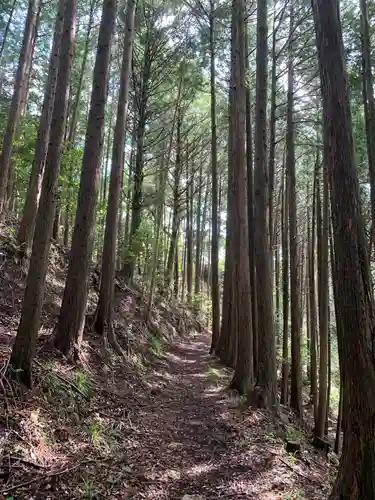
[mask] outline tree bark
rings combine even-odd
[[[20,116],[22,100],[25,94],[25,88],[27,84],[26,78],[27,74],[27,64],[32,44],[33,32],[36,21],[39,3],[39,0],[29,0],[21,50],[15,79],[14,90],[9,110],[6,131],[4,136],[0,161],[0,214],[6,210],[7,194],[7,185],[12,156],[13,144]]]
[[[201,270],[201,262],[200,264],[201,256],[201,235],[202,227],[201,229],[202,213],[202,200],[203,178],[203,161],[200,161],[199,171],[198,186],[198,198],[196,218],[196,234],[195,269],[195,275],[194,292],[197,297],[200,292]]]
[[[342,329],[338,330],[339,353],[347,402],[345,416],[344,442],[338,475],[330,499],[335,500],[344,499],[375,498],[375,443],[373,437],[375,433],[375,370],[372,350],[373,308],[370,277],[368,267],[363,219],[360,211],[359,184],[355,167],[351,117],[348,95],[341,27],[339,16],[339,5],[337,0],[312,0],[322,92],[324,133],[329,146],[326,150],[326,162],[331,191],[332,222],[336,267],[334,275],[337,286],[337,312],[341,320]]]
[[[229,319],[229,327],[232,332],[232,338],[236,339],[235,372],[230,386],[242,394],[248,394],[254,388],[252,322],[251,318],[249,256],[247,202],[246,165],[246,99],[245,76],[245,0],[232,0],[232,7],[231,84],[230,115],[230,131],[232,143],[229,159],[229,168],[231,172],[232,203],[229,207],[229,214],[228,223],[231,227],[230,235],[232,239],[231,248],[232,269],[231,276],[232,303]]]
[[[289,201],[289,185],[287,171],[285,171],[284,178],[283,200],[282,215],[282,257],[283,265],[282,272],[283,294],[283,333],[282,356],[282,370],[281,393],[281,403],[287,406],[288,402],[289,369],[289,337],[289,256],[289,235],[288,231],[289,225],[288,215]]]
[[[187,286],[187,300],[189,305],[193,304],[192,303],[193,279],[193,226],[192,228],[193,220],[193,203],[194,181],[194,171],[192,166],[190,175],[189,179],[189,162],[188,153],[186,153],[186,159],[187,181],[189,183],[186,190],[186,238],[187,252],[186,257],[187,261],[186,264]],[[188,148],[188,144],[186,147]]]
[[[259,366],[255,403],[262,407],[271,407],[277,404],[276,362],[272,284],[271,265],[271,255],[268,237],[267,209],[268,189],[266,161],[267,126],[267,24],[267,0],[259,0],[257,10],[256,92],[255,127],[255,171],[254,175],[255,193],[255,250],[257,281],[258,334],[259,344],[258,348]]]
[[[277,88],[277,59],[276,54],[277,32],[275,24],[275,14],[276,6],[274,1],[274,13],[272,35],[272,58],[270,100],[270,136],[269,141],[270,145],[269,149],[268,168],[268,176],[269,180],[268,191],[268,204],[269,226],[270,245],[272,250],[273,244],[273,200],[275,177],[275,162],[276,140],[276,110],[277,102],[276,104]],[[289,61],[288,67],[290,72],[290,64],[294,63]],[[289,46],[291,41],[290,34],[289,36]],[[292,85],[293,83],[293,75],[292,77]],[[288,106],[290,104],[288,100]]]
[[[315,272],[316,227],[316,204],[317,178],[319,166],[319,152],[317,149],[317,155],[315,164],[314,175],[312,199],[311,233],[311,237],[308,238],[308,263],[309,285],[310,330],[310,398],[314,408],[314,419],[317,420],[317,344],[317,316],[316,295]]]
[[[216,349],[220,334],[220,306],[219,283],[219,245],[218,222],[218,183],[217,160],[217,135],[216,112],[216,56],[215,33],[215,0],[210,0],[210,86],[211,108],[211,164],[212,184],[211,188],[212,192],[211,201],[212,236],[211,247],[211,260],[212,266],[211,281],[212,321],[212,341],[210,350],[211,354]],[[204,225],[202,230],[204,231]]]
[[[298,268],[298,245],[297,222],[296,183],[294,109],[294,60],[293,51],[294,9],[291,5],[290,10],[289,51],[288,59],[287,122],[286,155],[286,162],[288,174],[289,188],[289,233],[290,255],[290,277],[291,319],[291,396],[290,401],[291,407],[297,414],[302,415],[302,370],[301,361],[300,298]]]
[[[10,364],[19,379],[27,385],[31,386],[31,369],[40,322],[52,230],[60,165],[68,102],[69,81],[71,72],[75,31],[76,4],[74,0],[66,0],[58,76],[49,145],[37,218],[29,270],[26,285],[22,312],[15,342],[13,347]]]
[[[116,240],[118,225],[123,161],[128,113],[128,105],[132,51],[134,32],[134,24],[136,4],[136,0],[127,0],[126,20],[119,94],[116,121],[113,140],[112,158],[107,211],[101,267],[101,280],[99,298],[95,316],[95,323],[94,327],[99,334],[103,335],[105,331],[105,326],[109,326],[112,321],[114,296],[116,261]]]
[[[171,285],[173,268],[173,264],[176,253],[177,239],[179,223],[180,195],[181,158],[181,134],[182,120],[181,111],[179,108],[177,114],[176,147],[176,154],[174,174],[173,199],[172,218],[172,227],[166,268],[165,273],[165,287],[168,291]]]
[[[324,434],[327,406],[328,382],[328,369],[329,353],[328,338],[329,334],[328,321],[328,303],[329,299],[328,290],[328,238],[329,220],[328,199],[329,193],[327,168],[324,164],[323,175],[323,194],[321,202],[319,189],[317,195],[318,198],[317,203],[318,221],[317,225],[318,235],[318,270],[319,324],[320,341],[319,344],[319,394],[317,418],[315,429],[316,437],[323,438]]]
[[[246,153],[247,187],[248,230],[249,250],[249,262],[250,284],[251,295],[250,299],[251,303],[253,341],[253,367],[255,380],[257,379],[258,369],[258,344],[256,291],[255,272],[255,256],[254,233],[254,193],[253,170],[253,142],[250,87],[247,84],[246,89]],[[248,29],[246,26],[245,37],[245,66],[247,73],[249,70],[249,58],[248,35]]]
[[[47,151],[53,110],[55,98],[59,60],[65,0],[59,0],[54,30],[54,34],[49,64],[49,69],[41,114],[40,118],[33,163],[22,216],[18,232],[17,239],[19,246],[24,254],[28,255],[32,241],[34,232],[39,198],[43,175],[44,164]]]
[[[132,281],[134,276],[135,264],[138,255],[137,234],[141,225],[143,196],[144,162],[144,141],[146,130],[147,108],[149,96],[149,90],[151,71],[152,58],[150,53],[151,49],[151,40],[147,38],[144,55],[143,64],[141,88],[139,106],[139,117],[137,130],[136,147],[137,145],[133,181],[133,194],[131,212],[131,220],[129,238],[129,250],[126,263],[124,267],[124,275],[128,281]],[[151,33],[148,33],[149,38]]]
[[[116,0],[104,0],[93,79],[93,88],[85,142],[77,207],[74,230],[72,240],[71,259],[68,271],[60,314],[55,334],[55,346],[65,354],[70,354],[79,348],[83,333],[87,296],[87,290],[94,236],[95,210],[98,192],[104,128],[105,124],[105,111],[111,47],[116,17]]]
[[[365,113],[367,119],[365,120],[367,141],[367,148],[369,169],[371,186],[371,196],[372,230],[374,232],[375,210],[375,103],[373,85],[372,65],[371,54],[371,45],[369,29],[368,10],[367,0],[360,0],[361,22],[362,54],[363,80],[363,89]],[[372,234],[373,242],[374,239]]]

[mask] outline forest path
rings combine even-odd
[[[306,480],[286,467],[278,458],[284,453],[282,442],[275,437],[272,417],[264,413],[241,409],[239,397],[227,390],[230,373],[224,369],[208,354],[209,342],[208,334],[196,334],[188,337],[171,347],[154,366],[154,371],[147,377],[147,382],[153,386],[148,396],[144,393],[147,403],[142,405],[133,422],[133,435],[129,435],[126,443],[129,465],[136,478],[123,498],[140,499],[186,499],[202,500],[223,498],[228,499],[265,499],[323,498],[314,494],[306,496]],[[299,485],[305,483],[303,496]]]

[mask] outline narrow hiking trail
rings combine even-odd
[[[127,444],[128,464],[137,480],[131,485],[123,498],[140,499],[193,499],[212,500],[220,498],[237,499],[282,499],[296,500],[325,498],[322,470],[302,470],[298,464],[285,455],[282,440],[277,439],[277,430],[272,417],[262,412],[245,409],[236,395],[227,390],[230,373],[218,365],[208,353],[210,339],[207,334],[194,334],[172,346],[155,365],[147,380],[152,388],[136,417]]]
[[[222,367],[209,353],[210,337],[208,333],[191,332],[181,337],[175,336],[173,345],[154,351],[141,375],[119,357],[102,356],[100,339],[88,336],[83,346],[86,359],[85,372],[56,358],[51,362],[51,353],[39,354],[34,388],[21,399],[8,399],[8,412],[0,415],[0,500],[64,500],[206,500],[229,499],[280,500],[321,500],[328,497],[330,467],[325,457],[311,451],[294,457],[284,451],[285,437],[291,438],[290,429],[268,413],[248,408],[234,392],[227,390],[232,372]],[[63,381],[70,380],[74,385],[89,378],[93,388],[92,398],[84,398]],[[8,346],[3,342],[3,358],[6,363]]]

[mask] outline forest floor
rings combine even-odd
[[[154,324],[160,324],[160,334],[148,332],[142,320],[144,300],[134,292],[135,313],[129,321],[129,293],[119,292],[116,301],[117,333],[119,342],[127,353],[125,360],[101,345],[101,340],[88,332],[85,338],[80,366],[73,366],[46,345],[56,319],[63,286],[65,259],[55,248],[55,257],[48,280],[42,332],[38,344],[33,389],[20,396],[14,393],[3,374],[18,322],[26,273],[11,256],[5,259],[0,270],[0,396],[3,403],[0,408],[0,499],[88,499],[157,499],[210,500],[218,499],[297,500],[326,498],[336,470],[324,454],[314,451],[305,432],[288,416],[282,421],[268,413],[249,408],[237,395],[227,389],[232,374],[208,354],[210,338],[207,331],[197,332],[186,310],[166,305],[154,312]],[[285,451],[285,439],[300,440],[302,449],[293,455]]]

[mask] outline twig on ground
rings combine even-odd
[[[54,471],[35,477],[30,480],[19,483],[5,488],[0,490],[0,494],[1,494],[16,490],[22,487],[28,486],[40,480],[44,480],[50,477],[55,477],[72,471],[82,466],[97,461],[93,459],[89,459],[79,463],[71,467],[63,469],[58,471]]]
[[[11,456],[10,454],[9,459],[10,460],[11,460],[20,462],[34,466],[34,467],[46,469],[46,466],[25,458],[17,456]]]
[[[284,460],[279,456],[277,458],[285,465],[294,472],[296,473],[305,479],[311,482],[316,482],[316,480],[304,474],[290,464]]]

